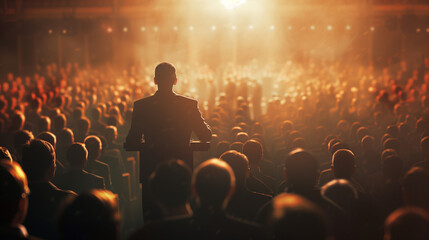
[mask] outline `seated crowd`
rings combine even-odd
[[[401,66],[389,66],[378,71],[371,67],[356,67],[341,63],[290,64],[266,67],[272,71],[289,74],[291,78],[271,77],[259,81],[245,76],[233,75],[214,84],[212,79],[195,79],[197,90],[184,83],[178,90],[184,94],[191,92],[200,100],[200,108],[213,133],[209,151],[196,154],[194,171],[178,158],[160,163],[150,178],[150,192],[160,211],[160,219],[142,222],[137,216],[141,211],[135,201],[139,198],[138,167],[138,155],[123,150],[122,145],[130,126],[133,101],[154,93],[154,87],[146,77],[148,72],[138,73],[135,69],[117,76],[107,69],[79,69],[77,65],[58,68],[54,63],[24,79],[10,74],[1,83],[0,94],[0,239],[259,239],[387,239],[429,239],[429,75],[429,57],[414,70]],[[329,70],[333,76],[325,74]]]

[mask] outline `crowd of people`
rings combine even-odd
[[[160,218],[141,222],[139,198],[138,155],[134,152],[126,152],[122,146],[130,128],[134,101],[153,94],[157,90],[153,80],[153,66],[132,67],[118,74],[109,67],[83,68],[76,64],[37,66],[35,72],[20,77],[10,73],[1,79],[0,92],[0,239],[285,239],[429,239],[429,57],[411,63],[405,60],[379,68],[342,62],[312,59],[264,64],[254,61],[244,66],[222,65],[214,70],[207,66],[177,65],[178,82],[175,91],[199,100],[199,108],[211,129],[212,134],[209,151],[196,153],[193,167],[178,159],[161,162],[150,177],[149,190],[160,211]]]

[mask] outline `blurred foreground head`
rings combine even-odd
[[[326,225],[326,221],[321,210],[312,203],[299,195],[283,193],[274,198],[272,211],[268,223],[268,234],[271,235],[269,239],[274,239],[278,240],[282,239],[295,240],[326,240],[328,235]]]
[[[395,211],[386,219],[385,226],[385,233],[384,240],[401,240],[405,239],[410,240],[420,240],[429,239],[429,214],[424,210],[420,208],[412,207],[405,207],[399,209]]]
[[[212,207],[217,208],[221,208],[225,209],[230,199],[234,192],[235,188],[235,177],[233,171],[229,165],[225,162],[218,159],[211,159],[200,164],[194,172],[192,179],[192,188],[196,195],[199,206],[205,208]]]
[[[93,190],[78,196],[74,196],[68,199],[59,215],[58,226],[61,239],[67,240],[78,239],[97,239],[114,240],[119,239],[120,223],[119,206],[118,208],[117,196],[111,192],[106,190]]]
[[[24,221],[27,211],[28,202],[27,195],[29,194],[29,190],[26,176],[24,172],[18,163],[5,160],[0,160],[0,213],[0,226],[15,226],[20,224]]]

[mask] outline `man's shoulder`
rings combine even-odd
[[[186,103],[193,104],[197,103],[198,102],[197,100],[190,97],[177,94],[176,95],[176,100],[179,101]]]
[[[150,102],[154,100],[154,95],[150,96],[148,96],[135,101],[134,103],[134,107],[138,106],[143,105]]]

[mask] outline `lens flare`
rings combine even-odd
[[[244,4],[245,2],[246,4],[246,0],[220,0],[220,1],[225,8],[229,10],[235,9],[236,8]]]

